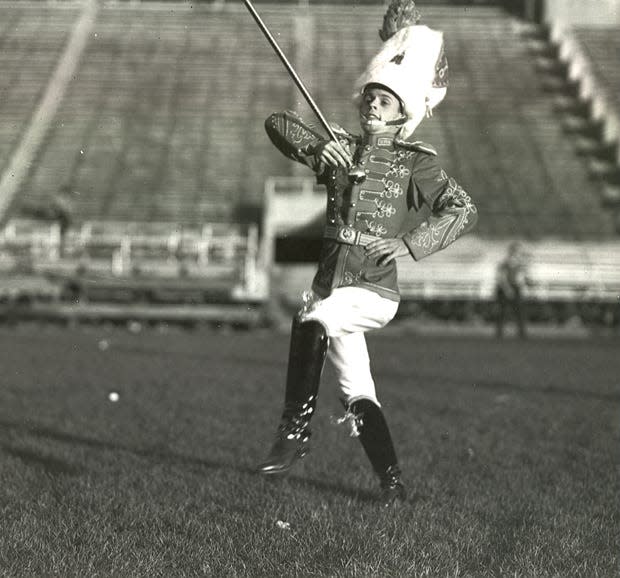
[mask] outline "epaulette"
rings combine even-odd
[[[407,150],[412,150],[426,153],[435,156],[438,154],[436,150],[433,146],[426,143],[422,141],[415,141],[413,142],[399,139],[395,139],[395,145],[399,147],[403,148]]]

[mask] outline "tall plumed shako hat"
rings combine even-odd
[[[382,85],[398,96],[403,106],[406,120],[400,132],[401,139],[410,136],[426,115],[431,113],[446,95],[448,83],[448,65],[444,50],[443,33],[419,24],[420,15],[413,0],[392,0],[384,17],[384,23],[378,34],[384,42],[379,52],[372,60],[367,68],[355,83],[354,99],[358,104],[365,88],[370,84]]]

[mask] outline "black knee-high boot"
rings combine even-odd
[[[404,487],[400,479],[401,473],[389,429],[381,408],[369,399],[360,399],[353,402],[349,407],[349,411],[356,416],[356,420],[359,433],[359,438],[374,470],[379,478],[381,486],[381,500],[386,506],[397,500],[404,500],[406,496]]]
[[[264,474],[277,474],[287,472],[296,460],[307,454],[310,435],[309,423],[315,409],[320,381],[328,346],[328,337],[322,324],[316,321],[308,321],[302,322],[296,317],[293,322],[290,345],[283,414],[276,436],[276,440],[265,462],[259,465],[258,472]]]

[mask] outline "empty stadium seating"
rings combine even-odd
[[[81,59],[81,64],[16,204],[42,202],[65,184],[74,189],[77,219],[149,220],[182,223],[230,220],[239,204],[260,205],[266,177],[303,174],[269,145],[264,135],[262,120],[273,110],[292,107],[307,111],[301,97],[245,9],[239,5],[210,6],[179,3],[110,3],[101,5],[91,39]],[[451,68],[451,89],[434,117],[421,126],[418,137],[437,146],[445,166],[477,200],[480,208],[479,234],[492,237],[519,236],[534,239],[550,236],[573,239],[597,239],[614,235],[614,221],[595,200],[601,187],[589,178],[582,160],[575,155],[573,144],[554,115],[553,96],[543,90],[541,74],[533,64],[527,38],[531,27],[498,8],[483,6],[427,6],[423,21],[444,31]],[[272,6],[260,3],[260,11],[288,55],[299,65],[314,96],[329,118],[355,130],[358,122],[350,101],[352,82],[379,45],[376,31],[384,9],[381,5],[354,8],[324,4],[305,9],[290,5]],[[76,14],[75,4],[45,4],[46,32],[53,47],[24,68],[23,76],[52,65]],[[24,48],[13,53],[14,60],[42,45],[33,19],[23,36]],[[22,8],[0,6],[1,23],[17,18]],[[38,93],[45,88],[45,73],[35,82]],[[0,162],[5,161],[10,145],[3,152]]]
[[[57,224],[26,220],[11,220],[0,232],[0,263],[3,274],[0,283],[0,295],[13,291],[15,279],[27,271],[31,280],[42,279],[47,285],[51,279],[61,287],[78,286],[84,289],[81,298],[94,299],[122,294],[128,298],[148,296],[151,300],[187,296],[200,301],[216,297],[221,300],[259,302],[266,298],[268,287],[264,262],[264,249],[259,240],[257,226],[209,223],[194,227],[188,226],[182,228],[169,223],[101,221],[87,221],[79,228],[69,230],[63,240]]]
[[[24,2],[0,6],[0,173],[6,165],[12,151],[17,145],[24,130],[28,123],[42,91],[45,87],[61,53],[72,27],[72,23],[79,13],[79,8],[74,5],[68,6],[34,5]]]
[[[620,291],[620,269],[618,262],[620,243],[579,243],[564,241],[542,241],[530,243],[526,246],[527,260],[527,284],[523,296],[531,302],[546,303],[588,303],[616,305]],[[414,263],[409,259],[402,259],[399,270],[399,282],[404,300],[429,300],[487,302],[495,300],[496,271],[506,252],[508,243],[494,243],[469,238],[465,238],[430,258]]]
[[[566,96],[559,96],[557,108],[562,116],[563,127],[575,142],[575,149],[587,165],[589,176],[598,183],[597,199],[600,205],[614,217],[616,225],[616,230],[620,232],[620,101],[618,97],[620,86],[620,77],[617,70],[618,55],[620,50],[619,29],[614,17],[605,19],[601,14],[592,20],[592,24],[585,24],[574,15],[568,14],[549,21],[549,31],[551,58],[561,70],[557,78],[559,90],[564,92]],[[590,2],[587,6],[590,10],[597,6]],[[572,10],[579,12],[579,6],[573,5]]]
[[[620,167],[620,71],[618,67],[618,56],[620,52],[620,25],[608,28],[598,28],[576,27],[573,32],[576,40],[588,61],[590,78],[587,77],[587,71],[579,80],[585,83],[593,83],[592,91],[599,95],[589,94],[590,100],[599,99],[604,99],[608,109],[598,113],[607,115],[607,117],[598,119],[604,125],[602,128],[604,132],[601,136],[615,147],[615,162]]]
[[[280,73],[279,65],[245,14],[200,10],[178,3],[171,10],[162,7],[108,6],[100,10],[91,41],[82,58],[82,65],[66,97],[34,171],[23,186],[25,200],[40,201],[67,184],[76,191],[75,208],[82,219],[152,220],[194,224],[203,220],[229,220],[237,202],[260,202],[263,171],[278,172],[279,159],[265,154],[262,120],[274,108],[283,108],[289,100],[290,87]],[[286,47],[288,26],[280,25],[282,43]]]

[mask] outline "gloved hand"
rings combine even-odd
[[[339,142],[331,140],[322,140],[315,148],[314,156],[318,162],[333,168],[340,167],[347,169],[354,163],[346,139]]]

